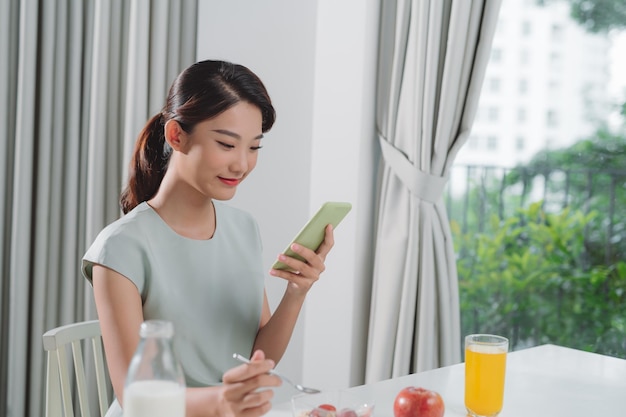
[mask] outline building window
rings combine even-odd
[[[563,27],[559,24],[554,24],[552,25],[551,30],[551,36],[552,40],[557,41],[561,41],[563,38]]]
[[[526,79],[520,79],[518,85],[518,90],[520,94],[526,94],[528,90],[528,80]]]
[[[532,26],[530,21],[526,20],[522,22],[522,29],[521,29],[523,37],[524,36],[528,36],[531,34],[532,30]]]
[[[489,91],[496,93],[500,91],[500,79],[498,78],[490,78],[489,81],[488,86],[489,84]]]
[[[561,68],[561,63],[562,59],[561,54],[555,51],[554,51],[550,53],[549,60],[549,64],[552,70],[560,70]]]
[[[520,122],[526,122],[527,118],[527,113],[525,108],[519,108],[517,111],[517,121]]]
[[[495,136],[488,136],[487,139],[487,143],[486,145],[488,150],[497,150],[498,144],[497,137]]]
[[[518,151],[523,151],[525,148],[525,138],[521,136],[520,136],[516,138],[515,145],[515,149]]]
[[[488,120],[492,122],[498,121],[499,117],[499,109],[496,107],[492,107],[488,108]]]
[[[558,125],[558,116],[556,111],[554,110],[548,110],[546,113],[546,125],[549,127],[557,127]]]

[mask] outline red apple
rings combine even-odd
[[[442,397],[436,392],[424,388],[410,386],[401,390],[397,395],[394,402],[393,411],[395,417],[443,417],[445,408]]]

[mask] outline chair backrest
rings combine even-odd
[[[101,417],[105,415],[109,405],[107,388],[110,383],[106,377],[100,327],[98,320],[94,320],[66,325],[47,331],[43,336],[43,345],[47,355],[46,406],[46,417],[54,417],[61,416],[74,417],[74,407],[73,392],[77,393],[81,416],[86,417],[91,416],[88,394],[87,376],[85,371],[86,363],[90,363],[89,358],[83,355],[83,343],[88,353],[90,345],[94,363],[98,402]],[[72,361],[68,360],[69,354],[69,348],[71,348]],[[70,377],[73,367],[75,374],[75,379]]]

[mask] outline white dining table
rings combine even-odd
[[[626,417],[626,360],[549,344],[508,353],[507,359],[504,404],[500,417]],[[373,417],[393,417],[393,402],[397,393],[406,386],[422,387],[439,392],[445,403],[445,417],[466,416],[464,404],[464,363],[449,366],[346,389],[354,396],[371,401],[375,406]],[[266,417],[292,417],[290,402],[276,404]]]

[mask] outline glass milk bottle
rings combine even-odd
[[[125,383],[123,402],[124,417],[185,417],[185,381],[182,369],[174,354],[172,347],[173,324],[167,321],[149,320],[142,323],[139,334],[141,338],[136,351],[130,363]]]

